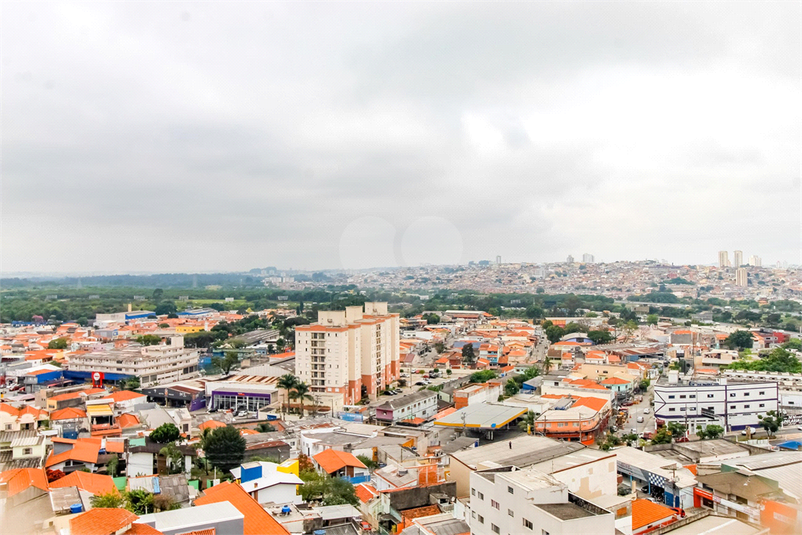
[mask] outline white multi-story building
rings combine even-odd
[[[513,466],[504,468],[473,472],[470,477],[471,493],[467,519],[473,535],[517,535],[522,534],[545,535],[571,535],[585,533],[612,535],[616,532],[614,514],[570,493],[567,486],[550,475],[535,469],[518,469]]]
[[[733,261],[733,266],[737,268],[741,267],[743,264],[743,252],[739,250],[735,250],[734,252]]]
[[[184,340],[181,335],[169,338],[170,343],[150,346],[136,346],[119,349],[102,350],[85,353],[77,353],[70,356],[68,371],[90,379],[95,372],[102,373],[106,382],[129,377],[137,377],[142,387],[181,381],[198,377],[199,373],[199,354],[197,350],[184,347]]]
[[[669,371],[669,383],[661,383],[654,386],[654,413],[656,418],[687,424],[691,432],[698,426],[706,427],[711,424],[720,425],[729,431],[743,429],[748,426],[755,427],[759,424],[758,415],[763,416],[769,411],[777,411],[779,403],[779,390],[777,382],[731,382],[725,377],[717,379],[690,381],[680,381],[676,371]]]
[[[736,269],[736,286],[743,287],[748,287],[748,274],[746,268],[740,268],[740,267]]]
[[[755,255],[751,255],[749,259],[749,263],[751,266],[758,267],[762,267],[762,261],[761,257]]]
[[[730,267],[730,265],[728,251],[719,251],[719,267],[722,268]]]
[[[345,311],[318,311],[318,323],[296,327],[295,364],[296,377],[309,384],[313,395],[339,395],[345,404],[353,404],[361,399],[363,385],[370,397],[375,398],[377,394],[398,379],[400,371],[399,315],[387,312],[387,303],[369,302],[362,307],[356,306],[346,307]]]
[[[588,253],[584,253],[586,254],[583,254],[583,263],[594,263],[594,255]]]

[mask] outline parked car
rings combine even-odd
[[[680,518],[684,518],[686,516],[686,512],[682,508],[669,506],[669,508],[675,512]]]
[[[425,386],[425,383],[422,381],[418,381],[414,384],[417,386]]]
[[[757,430],[755,428],[751,427],[747,428],[749,429],[745,429],[741,431],[741,435],[743,436],[747,436],[748,432],[750,434],[755,434]]]
[[[650,414],[650,410],[647,408],[643,410],[643,414],[647,415]]]
[[[689,438],[684,436],[680,437],[678,437],[675,441],[676,443],[680,443],[689,442]]]
[[[644,420],[643,416],[639,416],[638,418],[637,416],[637,422],[639,423],[643,423],[644,421]]]

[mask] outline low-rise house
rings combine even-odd
[[[128,477],[137,476],[148,476],[166,472],[167,466],[167,460],[161,452],[165,445],[154,442],[148,437],[129,440],[129,444],[128,449],[125,453],[126,457],[127,473]],[[179,444],[178,448],[184,455],[183,467],[186,474],[190,473],[193,458],[197,456],[196,450],[189,446]]]
[[[289,535],[288,531],[278,522],[251,496],[239,485],[235,483],[225,482],[205,490],[205,494],[194,501],[195,506],[224,502],[228,502],[244,515],[243,535]]]
[[[369,471],[363,463],[352,454],[332,449],[328,449],[312,457],[316,465],[324,472],[332,477],[361,478],[369,478]]]
[[[670,508],[646,499],[637,499],[632,502],[631,529],[632,535],[640,535],[666,526],[676,521],[677,517],[676,512]]]
[[[50,483],[50,489],[61,488],[76,487],[92,496],[96,496],[106,494],[114,494],[118,496],[119,492],[112,478],[107,475],[84,472],[80,471],[74,471],[67,475]]]
[[[39,409],[29,405],[25,405],[20,407],[16,407],[7,403],[0,403],[0,430],[9,431],[29,430],[38,428],[49,419],[48,411]]]
[[[632,391],[634,387],[634,378],[625,379],[625,378],[618,376],[606,378],[600,381],[601,385],[610,390],[617,393],[624,393]]]
[[[428,390],[422,390],[387,401],[376,407],[376,421],[390,425],[405,420],[414,420],[419,419],[425,421],[433,417],[437,412],[437,403],[438,397],[436,392]]]
[[[101,400],[112,403],[113,408],[118,411],[124,411],[132,409],[134,406],[147,402],[147,396],[144,394],[127,390],[120,391],[116,391]]]
[[[7,470],[15,468],[40,468],[46,453],[48,444],[45,438],[34,430],[22,430],[18,431],[0,431],[0,470]]]
[[[55,410],[50,414],[50,421],[55,425],[62,427],[62,435],[69,438],[77,438],[79,432],[89,430],[89,420],[85,411],[76,407],[66,407],[66,408]]]
[[[297,492],[298,486],[305,484],[297,475],[275,463],[267,462],[253,462],[244,464],[240,467],[232,469],[232,473],[240,482],[241,487],[261,504],[286,504],[290,503],[297,504],[302,502],[302,498]]]
[[[461,388],[454,391],[452,395],[456,409],[460,409],[469,405],[486,402],[496,402],[502,393],[502,387],[500,383],[495,383],[472,384]]]

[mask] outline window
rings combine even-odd
[[[23,455],[32,455],[33,453],[33,448],[24,448],[23,451]]]
[[[523,519],[523,524],[527,529],[532,530],[533,530],[533,523],[528,520],[524,518]]]
[[[484,524],[484,517],[482,515],[478,515],[478,519],[479,523]]]
[[[548,531],[544,530],[542,530],[542,535],[550,535]]]
[[[686,397],[686,395],[680,395],[680,397],[679,395],[680,399],[685,399]]]
[[[482,492],[478,492],[478,497],[480,500],[484,500],[484,496]]]
[[[690,395],[689,396],[690,399],[695,399],[696,397],[696,395],[694,394],[692,394]]]
[[[707,394],[707,398],[712,398],[715,396],[712,394]]]
[[[686,407],[682,406],[684,407],[680,407],[680,411],[685,411],[686,409]]]
[[[471,488],[471,495],[474,496],[476,495],[476,490],[475,488]]]
[[[761,408],[765,407],[765,405],[766,404],[762,403],[760,404],[759,405],[760,409]]]
[[[750,396],[750,392],[744,392],[743,394],[745,397]]]
[[[669,394],[668,399],[674,399],[675,397],[675,395],[670,395]]]
[[[750,404],[745,404],[744,407],[746,409],[750,408]]]
[[[491,507],[492,507],[498,510],[500,509],[500,505],[497,501],[493,500],[491,500]]]
[[[730,409],[734,410],[735,408],[736,410],[736,405],[730,405]]]
[[[765,395],[765,391],[761,391],[760,390],[759,395],[763,396],[761,395]]]
[[[472,514],[472,518],[476,518],[476,513],[477,512],[473,511],[470,513]]]
[[[508,509],[508,516],[513,517],[514,517],[514,511],[512,509]]]
[[[508,493],[513,494],[514,494],[514,490],[513,487],[509,486],[508,487]]]
[[[735,397],[736,395],[736,393],[731,393],[730,392],[729,397]]]
[[[491,529],[494,533],[499,534],[500,532],[500,528],[494,524],[491,524]]]
[[[676,409],[672,407],[673,408],[669,408],[668,411],[671,412],[675,412]]]

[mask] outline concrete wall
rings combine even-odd
[[[450,497],[456,497],[456,482],[445,482],[425,487],[415,487],[390,493],[390,503],[393,508],[399,511],[422,506],[430,505],[429,495],[433,493],[439,493],[446,494]]]

